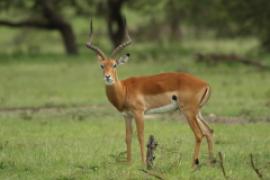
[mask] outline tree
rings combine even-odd
[[[182,1],[174,0],[150,0],[146,1],[142,0],[137,0],[135,1],[128,1],[128,7],[131,9],[136,10],[136,13],[141,14],[145,19],[148,23],[141,26],[138,33],[144,34],[144,39],[147,39],[159,41],[163,39],[163,37],[168,37],[172,41],[178,41],[182,36],[182,31],[181,26],[182,22],[183,8],[186,8],[183,6],[183,2],[188,0],[180,0]]]
[[[10,27],[17,28],[25,27],[59,31],[63,40],[63,43],[67,54],[78,54],[78,49],[76,43],[76,38],[72,27],[69,21],[66,20],[62,13],[65,6],[71,6],[78,9],[80,6],[74,2],[77,1],[69,0],[66,1],[62,0],[31,0],[27,1],[19,0],[2,0],[0,3],[0,9],[9,12],[9,11],[16,12],[17,16],[18,15],[25,17],[20,20],[12,20],[15,18],[8,18],[0,20],[0,26],[6,26]]]
[[[72,11],[73,15],[75,15],[88,18],[94,14],[98,16],[103,16],[107,21],[108,34],[114,47],[121,43],[125,37],[124,32],[124,17],[122,14],[122,10],[123,4],[128,0],[102,0],[104,1],[96,0],[30,0],[26,1],[20,0],[2,0],[0,3],[0,10],[5,11],[8,13],[11,11],[15,13],[17,17],[19,15],[25,18],[15,20],[10,18],[0,19],[0,26],[6,26],[14,28],[18,28],[25,27],[49,30],[55,30],[59,32],[62,38],[66,53],[71,54],[78,54],[78,49],[76,43],[76,37],[70,22],[65,18],[68,13],[70,14],[70,12],[66,13],[66,11]]]
[[[229,37],[234,36],[250,36],[252,35],[258,37],[259,40],[263,49],[270,52],[270,25],[269,21],[270,13],[270,0],[235,0],[231,1],[225,0],[199,0],[201,1],[193,0],[189,0],[185,5],[187,12],[185,16],[186,21],[200,31],[203,27],[208,30],[214,30],[218,36],[225,36]]]
[[[109,36],[112,42],[114,47],[118,46],[124,39],[125,38],[124,29],[125,31],[124,17],[122,14],[122,10],[123,4],[127,1],[125,0],[107,0],[107,7],[108,11],[107,18],[107,23]]]
[[[262,48],[267,51],[270,52],[270,23],[269,19],[270,15],[270,1],[268,0],[255,0],[251,1],[241,0],[229,1],[223,0],[224,7],[226,11],[230,14],[231,18],[231,22],[232,21],[236,23],[241,27],[238,29],[242,32],[247,33],[251,33],[259,37],[261,44]]]

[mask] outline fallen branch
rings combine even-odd
[[[263,176],[259,170],[260,169],[256,168],[253,158],[253,154],[251,152],[250,157],[250,159],[251,165],[253,169],[260,179],[264,178],[263,177]]]
[[[155,172],[143,169],[138,169],[141,171],[149,175],[161,180],[165,180],[165,178],[161,175]]]
[[[227,177],[224,166],[223,161],[223,156],[221,152],[218,152],[219,160],[220,166],[222,170],[223,176],[224,174],[225,179],[227,179]]]
[[[247,65],[256,67],[260,69],[266,70],[270,70],[270,67],[260,63],[261,62],[253,60],[234,54],[226,54],[210,53],[206,54],[198,53],[196,55],[196,60],[198,61],[210,63],[214,64],[217,63],[222,63],[226,62],[231,63],[241,63]]]

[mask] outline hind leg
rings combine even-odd
[[[206,137],[208,145],[209,162],[214,164],[215,160],[213,156],[213,131],[209,126],[207,122],[206,122],[201,114],[201,113],[200,111],[197,115],[197,120],[201,130],[202,130],[203,135]]]
[[[188,123],[192,130],[194,134],[195,139],[195,143],[193,159],[192,167],[197,167],[195,166],[199,165],[199,158],[200,146],[202,141],[203,135],[202,131],[198,123],[196,116],[196,111],[189,110],[185,110],[184,113],[185,116],[188,122]]]

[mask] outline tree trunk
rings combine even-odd
[[[76,37],[71,25],[66,21],[64,19],[60,13],[56,10],[55,5],[55,1],[53,0],[36,0],[37,5],[41,7],[41,12],[43,17],[39,19],[32,18],[15,22],[7,20],[0,20],[0,26],[6,26],[16,28],[26,27],[43,29],[50,30],[55,30],[59,31],[62,37],[62,38],[66,53],[74,55],[74,54],[78,54],[78,49],[76,45]]]
[[[51,30],[55,30],[59,31],[62,37],[62,38],[66,53],[71,55],[76,54],[78,54],[78,50],[76,44],[76,38],[72,28],[70,24],[66,23],[58,24],[57,25],[50,22],[48,22],[41,20],[40,21],[36,20],[27,20],[15,22],[10,21],[6,20],[0,20],[0,26],[5,26],[15,28],[19,28],[26,27],[42,29]]]
[[[62,16],[58,13],[54,6],[54,3],[56,3],[52,0],[38,0],[38,3],[39,1],[42,8],[42,12],[45,19],[46,18],[50,24],[52,24],[60,33],[62,37],[66,52],[66,53],[71,55],[78,54],[78,49],[76,45],[76,38],[74,32],[70,23],[66,22]]]
[[[78,54],[78,50],[76,44],[76,38],[72,28],[70,24],[63,24],[65,25],[61,25],[61,28],[60,26],[59,31],[62,37],[65,48],[66,53],[71,55]]]
[[[114,47],[115,47],[121,43],[124,39],[124,31],[125,27],[124,23],[124,19],[121,13],[121,9],[124,2],[124,0],[109,0],[107,1],[108,13],[107,23],[109,35],[112,43]]]

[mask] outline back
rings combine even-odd
[[[158,94],[172,91],[176,91],[180,89],[184,89],[188,90],[189,88],[194,89],[199,88],[208,84],[204,81],[192,75],[187,73],[170,72],[168,73],[163,73],[155,75],[147,76],[132,77],[124,80],[122,82],[128,87],[129,87],[128,91],[137,91],[138,93],[142,93],[148,95],[154,95]]]

